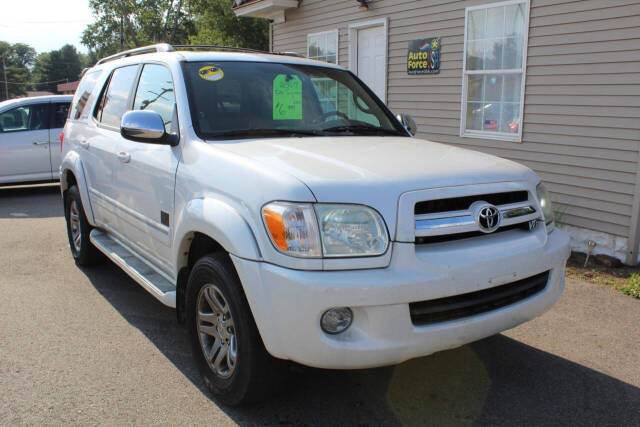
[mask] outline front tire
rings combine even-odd
[[[84,212],[80,195],[78,188],[74,185],[69,188],[65,193],[64,201],[65,209],[65,215],[67,226],[67,232],[72,255],[77,265],[82,266],[89,266],[95,264],[100,258],[100,254],[90,241],[89,236],[91,229]]]
[[[187,317],[186,321],[194,359],[205,384],[212,394],[222,403],[233,406],[256,401],[261,399],[281,383],[283,362],[273,358],[266,351],[260,337],[237,274],[227,254],[215,253],[203,257],[195,263],[188,280],[186,294]]]

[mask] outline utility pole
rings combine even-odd
[[[8,88],[8,83],[6,71],[5,57],[3,56],[2,58],[3,74],[5,86],[5,99],[7,100],[9,99]]]

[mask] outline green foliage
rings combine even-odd
[[[89,5],[96,17],[95,22],[87,26],[82,36],[82,41],[97,58],[103,57],[125,49],[162,42],[177,43],[186,43],[190,35],[194,32],[193,16],[189,0],[89,0]]]
[[[620,289],[622,292],[633,297],[640,299],[640,274],[634,273],[628,280],[628,284]]]
[[[29,87],[31,75],[29,68],[34,63],[36,54],[35,50],[31,47],[22,43],[10,44],[0,40],[0,74],[2,82],[0,85],[0,101],[7,99],[6,94],[8,88],[9,99],[19,96],[24,96]],[[4,62],[6,73],[6,77],[2,68],[2,62]],[[5,80],[9,82],[6,88],[4,82]]]
[[[196,34],[190,37],[191,44],[205,44],[225,46],[242,47],[263,50],[268,50],[268,33],[269,25],[266,19],[238,17],[231,11],[232,0],[211,0],[205,1],[201,0],[195,9],[198,16],[196,23]]]
[[[231,9],[233,0],[89,0],[89,4],[97,20],[85,29],[82,36],[82,43],[88,47],[93,60],[130,48],[164,42],[175,44],[208,44],[245,47],[268,50],[268,21],[264,19],[244,18],[237,18]]]
[[[65,80],[70,82],[78,79],[81,72],[84,67],[84,58],[76,50],[74,46],[67,44],[60,49],[39,54],[36,59],[33,69],[33,81],[38,90],[45,90],[55,92],[57,84]],[[42,83],[44,82],[53,82],[51,83]]]

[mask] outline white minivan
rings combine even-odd
[[[58,181],[60,176],[59,168],[61,161],[60,135],[66,120],[73,95],[52,95],[46,96],[23,98],[0,102],[0,185],[12,185],[26,183]]]

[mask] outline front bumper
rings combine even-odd
[[[265,346],[273,356],[315,367],[341,369],[365,368],[395,364],[413,358],[452,348],[510,329],[547,311],[559,297],[564,287],[564,268],[570,252],[568,234],[556,229],[548,235],[542,226],[528,234],[517,230],[485,236],[481,238],[427,245],[416,245],[408,243],[394,243],[390,266],[380,269],[335,271],[313,271],[293,270],[262,262],[251,261],[232,256]],[[550,271],[548,284],[541,292],[508,306],[468,317],[424,326],[415,326],[410,319],[409,303],[462,294],[513,282],[545,271]],[[320,317],[328,308],[350,306],[354,313],[353,325],[341,335],[327,335],[320,329]]]

